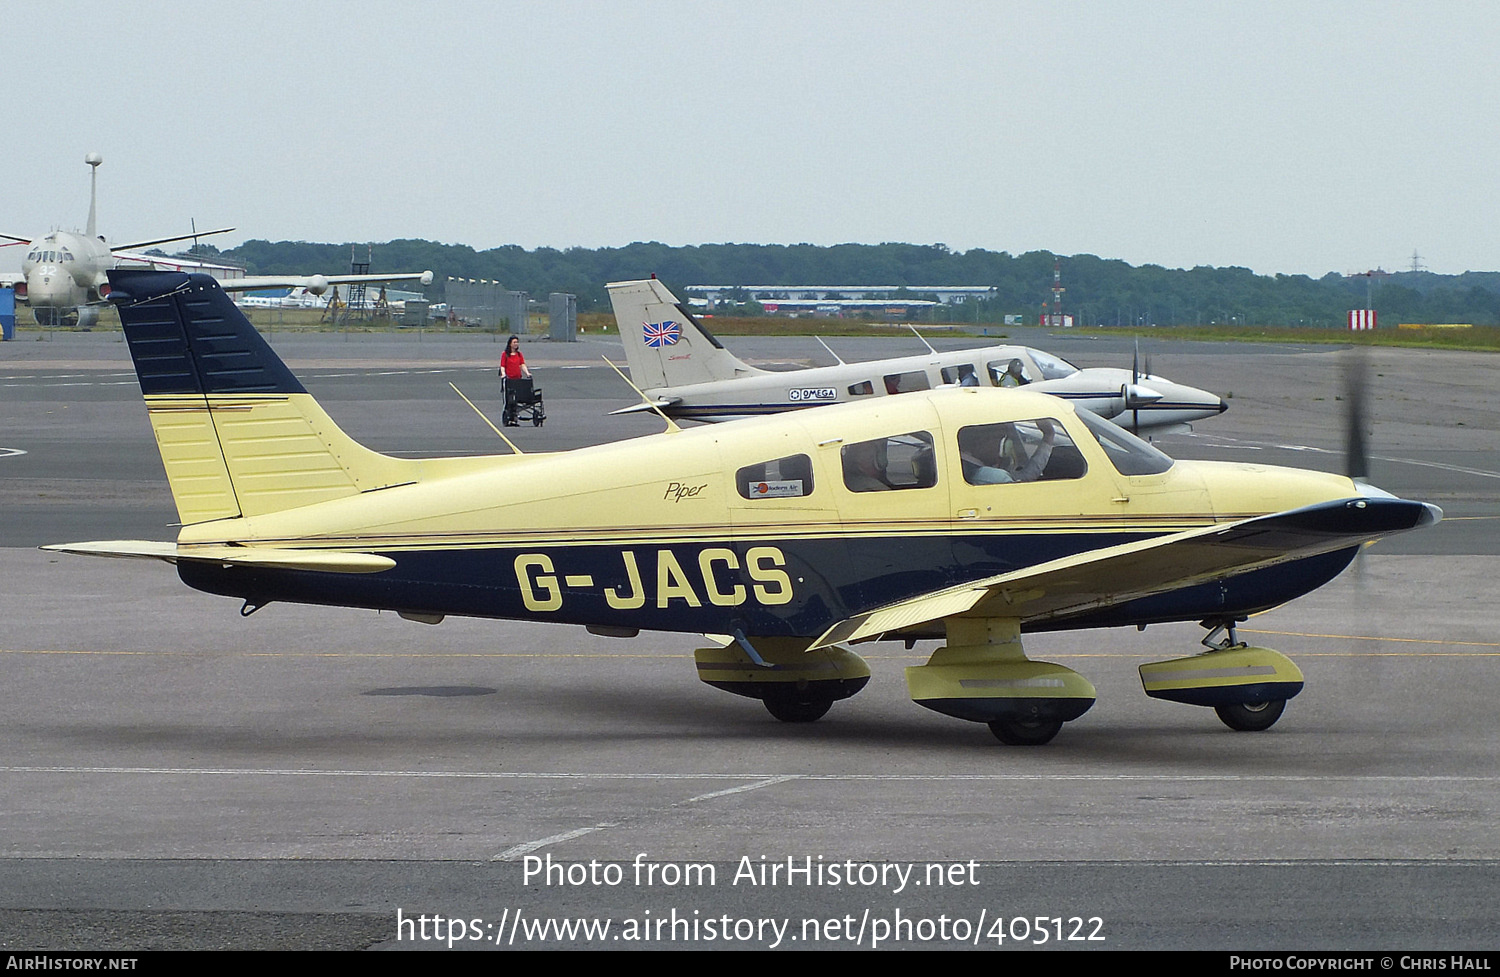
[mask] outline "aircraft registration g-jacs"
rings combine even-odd
[[[721,636],[696,654],[699,677],[712,686],[762,701],[779,720],[811,721],[863,687],[871,674],[864,660],[842,645],[869,639],[945,638],[926,664],[905,669],[911,698],[949,716],[985,723],[1005,743],[1044,743],[1093,704],[1095,688],[1074,670],[1025,657],[1021,633],[1192,620],[1210,628],[1209,651],[1140,668],[1148,695],[1214,708],[1234,729],[1266,729],[1303,685],[1301,672],[1281,654],[1235,641],[1234,624],[1320,586],[1343,570],[1366,540],[1435,523],[1441,511],[1330,473],[1226,463],[1176,462],[1143,441],[1057,398],[1023,391],[957,387],[665,433],[558,453],[411,460],[375,454],[342,433],[210,277],[199,275],[113,271],[109,278],[182,524],[176,542],[112,541],[47,547],[70,553],[166,559],[192,588],[243,599],[242,615],[275,601],[386,609],[429,624],[451,615],[567,623],[622,637],[651,629]]]
[[[17,299],[29,305],[38,324],[50,327],[74,322],[85,329],[94,325],[108,296],[107,272],[121,266],[160,270],[208,270],[208,263],[137,253],[137,249],[234,231],[233,227],[109,246],[96,230],[97,169],[103,158],[94,152],[84,158],[91,169],[91,198],[86,230],[82,233],[55,230],[43,236],[31,237],[0,233],[0,239],[30,246],[23,258],[20,276],[0,275],[0,281],[15,284]],[[361,282],[419,281],[424,286],[432,282],[431,270],[418,273],[345,275],[292,275],[240,276],[220,282],[225,289],[239,291],[284,287],[301,288],[320,296],[332,285]],[[213,266],[226,271],[228,266]]]
[[[607,286],[632,379],[650,401],[615,412],[638,412],[655,407],[676,420],[719,421],[931,389],[944,385],[1018,387],[1058,396],[1137,433],[1162,433],[1227,411],[1227,404],[1217,395],[1155,376],[1118,368],[1078,368],[1056,356],[1031,347],[1009,345],[939,352],[885,360],[785,371],[764,371],[738,360],[660,281],[654,279],[612,283]]]

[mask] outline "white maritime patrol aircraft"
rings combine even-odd
[[[984,723],[1006,744],[1042,744],[1091,708],[1097,692],[1083,674],[1024,654],[1024,633],[1196,620],[1208,629],[1207,651],[1140,666],[1147,695],[1212,708],[1234,730],[1265,730],[1303,686],[1303,674],[1285,655],[1238,642],[1235,624],[1323,585],[1343,570],[1366,541],[1436,523],[1442,512],[1340,475],[1259,465],[1176,461],[1122,429],[1053,396],[956,386],[664,433],[564,452],[412,459],[376,454],[343,433],[208,275],[115,270],[108,276],[182,525],[174,541],[115,540],[47,546],[60,552],[167,560],[193,588],[240,599],[242,616],[279,601],[390,610],[431,625],[450,615],[572,624],[621,638],[654,630],[714,636],[696,655],[698,678],[713,687],[760,700],[777,720],[811,722],[867,684],[871,668],[849,645],[869,640],[943,639],[927,663],[905,669],[909,694],[921,705],[958,719]]]
[[[632,378],[649,401],[614,412],[629,413],[657,409],[673,419],[718,421],[931,389],[944,385],[1020,387],[1060,397],[1135,432],[1162,433],[1226,411],[1227,405],[1219,396],[1133,369],[1081,368],[1035,348],[1011,345],[938,352],[885,360],[777,372],[758,369],[736,358],[661,282],[653,278],[607,285]]]
[[[0,233],[0,239],[30,246],[23,257],[21,275],[0,275],[0,280],[15,286],[17,299],[29,305],[38,324],[48,326],[76,323],[85,329],[95,324],[108,297],[107,271],[122,266],[187,271],[208,269],[203,263],[136,253],[136,249],[233,231],[229,228],[109,246],[96,227],[97,171],[103,160],[98,153],[89,153],[84,160],[91,169],[91,197],[87,224],[84,233],[55,230],[39,238]],[[319,296],[332,285],[356,282],[419,281],[425,286],[433,281],[431,271],[396,275],[296,276],[240,276],[223,282],[224,288],[237,291],[281,287],[302,287]]]

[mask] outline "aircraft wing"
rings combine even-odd
[[[116,251],[112,254],[119,262],[128,262],[141,265],[145,269],[167,271],[198,272],[211,275],[216,271],[242,271],[238,267],[221,263],[188,258],[122,251]]]
[[[147,240],[118,245],[109,246],[112,252],[128,251],[163,244],[199,238],[200,237],[225,233],[235,230],[233,227],[219,229],[180,235],[166,238]]]
[[[180,546],[176,543],[133,540],[109,541],[46,545],[40,549],[73,554],[123,558],[156,559],[175,564],[183,560],[252,567],[262,567],[342,573],[370,573],[383,571],[396,565],[394,560],[374,554],[305,549],[285,549],[222,545]]]
[[[12,287],[20,283],[25,281],[25,276],[19,272],[0,272],[0,287]]]
[[[1018,618],[1024,622],[1059,619],[1288,562],[1349,548],[1384,536],[1433,524],[1441,518],[1441,510],[1428,504],[1391,498],[1356,497],[1104,548],[915,597],[850,618],[829,628],[808,650],[869,637],[950,617]]]
[[[289,275],[277,276],[250,276],[219,281],[220,287],[226,291],[241,291],[283,287],[292,288],[306,288],[315,295],[319,295],[330,286],[335,285],[361,283],[380,283],[406,281],[415,281],[424,286],[431,284],[434,275],[430,270],[419,273],[379,274],[329,276],[318,275],[304,276]]]

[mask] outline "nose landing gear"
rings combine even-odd
[[[1201,642],[1210,650],[1199,655],[1142,665],[1139,670],[1144,690],[1151,697],[1213,708],[1223,723],[1235,731],[1260,731],[1272,727],[1282,715],[1287,700],[1301,692],[1305,678],[1296,665],[1275,650],[1250,646],[1238,640],[1234,621],[1204,621],[1209,633]],[[1220,633],[1227,635],[1222,641],[1214,642]]]

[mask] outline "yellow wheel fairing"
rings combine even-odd
[[[1020,661],[911,666],[905,669],[908,689],[913,702],[943,714],[976,722],[1015,721],[1070,721],[1084,714],[1094,703],[1097,694],[1093,685],[1083,676],[1067,667],[1050,662]]]
[[[1138,668],[1146,695],[1165,700],[1203,706],[1241,705],[1293,698],[1303,689],[1304,677],[1299,668],[1283,654],[1267,648],[1245,646],[1208,652],[1189,657],[1145,664]]]
[[[998,618],[974,619],[950,618],[946,621],[949,642],[934,653],[925,665],[907,667],[906,678],[910,697],[918,704],[956,718],[980,722],[1063,722],[1078,718],[1094,704],[1097,690],[1082,675],[1062,665],[1028,660],[1021,649],[1019,620]]]
[[[694,657],[700,681],[719,689],[751,698],[766,699],[792,693],[811,699],[841,700],[856,694],[869,680],[871,673],[867,663],[859,655],[842,648],[830,647],[807,653],[808,639],[770,637],[747,638],[766,665],[757,664],[736,641],[722,647],[695,649]]]

